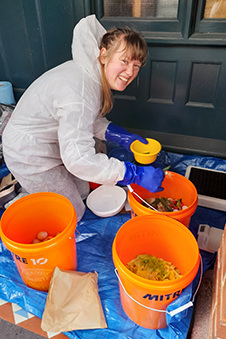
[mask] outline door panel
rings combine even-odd
[[[150,85],[149,89],[148,102],[153,103],[174,104],[175,85],[175,81],[177,68],[177,63],[173,61],[172,62],[166,61],[155,61],[153,60],[151,64],[150,79]]]

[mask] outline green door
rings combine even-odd
[[[217,0],[164,0],[154,0],[147,1],[137,0],[129,1],[105,0],[98,1],[97,12],[98,17],[105,27],[124,25],[136,26],[145,36],[149,49],[149,62],[140,72],[139,78],[124,92],[114,93],[115,105],[108,117],[114,122],[122,126],[135,130],[142,135],[155,138],[160,141],[165,150],[226,157],[226,95],[224,94],[226,86],[226,5],[224,18],[222,12],[222,8],[216,8]],[[215,5],[215,14],[213,10]]]
[[[226,16],[222,0],[160,0],[9,0],[0,2],[0,81],[10,81],[13,85],[15,96],[18,100],[27,87],[40,75],[47,70],[71,58],[71,44],[73,29],[75,25],[82,17],[94,13],[106,29],[116,26],[128,25],[136,28],[142,32],[147,42],[149,50],[149,60],[146,66],[141,70],[138,78],[123,92],[114,93],[114,107],[108,118],[114,122],[147,137],[152,137],[158,139],[165,150],[188,153],[226,157],[226,97],[224,93],[226,86],[226,48]]]

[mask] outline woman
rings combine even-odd
[[[131,143],[138,139],[146,144],[147,140],[130,133],[110,122],[103,116],[112,109],[111,88],[122,92],[137,75],[141,66],[144,65],[147,55],[147,47],[140,35],[130,30],[117,29],[106,32],[93,14],[81,20],[74,29],[72,47],[73,60],[64,63],[46,72],[29,87],[19,101],[3,133],[3,146],[4,158],[8,168],[22,186],[29,193],[47,191],[62,194],[71,201],[76,210],[78,221],[82,218],[85,208],[83,200],[89,193],[89,181],[113,186],[119,182],[125,185],[135,182],[153,191],[161,190],[161,184],[164,177],[163,172],[150,166],[146,167],[137,167],[131,163],[125,163],[101,153],[96,154],[94,137],[119,143],[129,149]]]

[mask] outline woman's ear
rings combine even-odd
[[[107,58],[107,53],[106,48],[102,48],[100,51],[100,54],[99,59],[102,65],[103,63],[103,65],[106,64]]]

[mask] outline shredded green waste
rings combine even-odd
[[[172,280],[177,279],[181,277],[180,271],[171,263],[164,260],[160,258],[158,258],[153,255],[143,254],[144,255],[139,255],[134,259],[129,262],[126,266],[129,270],[139,276],[150,280],[161,281]]]
[[[161,197],[155,198],[156,197],[152,197],[150,198],[146,198],[145,200],[148,204],[152,206],[159,211],[164,212],[170,212],[179,211],[183,209],[187,208],[182,201],[182,199],[177,199]],[[146,207],[148,206],[144,203],[141,203]]]

